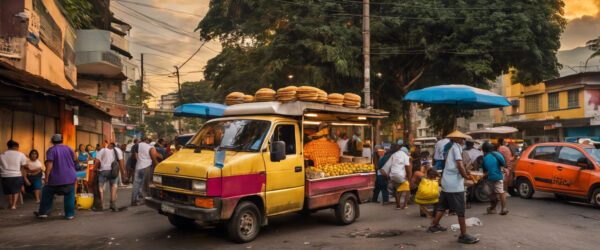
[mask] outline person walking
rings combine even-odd
[[[26,189],[29,192],[33,192],[36,200],[36,204],[40,204],[40,195],[42,186],[43,168],[41,163],[38,158],[39,154],[37,150],[34,149],[30,151],[25,170],[27,174],[25,179]]]
[[[111,195],[109,208],[113,211],[117,211],[116,202],[117,196],[118,180],[118,176],[112,179],[112,165],[115,161],[118,163],[119,171],[124,171],[123,151],[114,145],[116,144],[111,142],[106,147],[101,149],[97,154],[96,163],[98,167],[98,183],[100,198],[100,209],[103,210],[104,194],[104,187],[106,182],[109,182],[109,187]]]
[[[433,157],[434,163],[434,165],[437,170],[441,170],[444,168],[445,158],[445,154],[444,150],[445,146],[451,141],[447,138],[442,138],[441,136],[437,136],[437,140],[438,140],[435,144],[435,148]]]
[[[137,153],[139,141],[137,138],[135,138],[130,148],[129,145],[127,150],[126,148],[126,152],[128,152],[129,156],[126,163],[127,172],[126,176],[127,178],[127,182],[132,185],[134,176],[136,163],[137,161],[135,155]]]
[[[17,202],[21,193],[21,188],[23,185],[26,177],[24,169],[27,165],[27,157],[23,153],[19,152],[19,143],[10,139],[7,143],[8,150],[0,154],[0,173],[2,184],[3,193],[7,196],[9,203],[9,209],[14,210],[16,209]]]
[[[505,138],[499,138],[498,141],[497,148],[497,152],[501,154],[503,157],[505,161],[506,171],[503,171],[503,180],[504,190],[508,190],[508,187],[513,187],[513,177],[514,173],[513,172],[514,170],[513,165],[514,155],[510,149],[510,148],[506,146],[504,139]]]
[[[74,218],[75,193],[76,171],[74,166],[77,159],[74,152],[69,146],[63,145],[63,138],[61,134],[56,134],[51,137],[53,145],[46,153],[46,160],[45,181],[46,185],[42,190],[41,202],[38,211],[34,213],[37,218],[43,219],[48,217],[48,214],[52,208],[55,194],[64,196],[64,217],[69,220]]]
[[[464,167],[462,161],[462,148],[465,139],[470,139],[471,137],[458,131],[455,131],[446,137],[451,139],[452,144],[447,154],[445,166],[442,175],[442,192],[440,193],[439,202],[436,208],[436,214],[427,231],[434,233],[448,230],[439,224],[445,210],[449,210],[455,212],[457,216],[461,231],[458,239],[459,243],[472,244],[476,243],[480,240],[466,233],[465,213],[465,196],[464,179],[469,179],[468,173]]]
[[[471,139],[467,139],[465,143],[466,147],[462,153],[463,164],[468,172],[479,167],[480,162],[477,162],[477,159],[483,155],[481,151],[475,148],[475,141]],[[466,208],[469,209],[471,208],[471,203],[473,199],[474,193],[475,182],[471,180],[465,180],[465,185],[467,188],[469,194],[466,200]]]
[[[388,188],[389,172],[389,164],[386,164],[389,160],[392,154],[399,150],[400,147],[398,145],[394,144],[391,149],[386,152],[378,159],[377,164],[377,168],[375,185],[373,193],[372,201],[377,202],[380,192],[382,196],[382,205],[389,204],[389,192]],[[377,153],[375,157],[380,157]],[[387,165],[387,169],[383,168]]]
[[[410,174],[407,174],[407,168],[410,168],[410,158],[408,155],[408,149],[405,147],[401,147],[401,149],[391,155],[390,159],[386,163],[385,169],[389,169],[389,178],[391,181],[391,185],[392,189],[395,193],[396,201],[396,209],[406,209],[409,197],[410,185],[408,181],[410,177]],[[400,200],[402,194],[405,194],[404,204],[401,206]]]
[[[483,171],[487,177],[487,183],[490,187],[491,192],[490,197],[490,207],[486,209],[488,214],[495,214],[498,200],[499,198],[501,205],[501,210],[500,215],[505,215],[509,213],[506,207],[506,194],[504,189],[503,178],[503,172],[508,171],[506,164],[503,157],[500,153],[493,150],[494,146],[487,142],[482,145],[485,154],[481,167]]]
[[[145,137],[141,139],[141,140],[134,155],[137,161],[136,162],[134,181],[132,190],[132,194],[131,205],[135,206],[139,205],[143,197],[147,195],[147,187],[151,177],[152,167],[153,163],[157,163],[157,154],[156,149],[149,144],[151,141],[149,138]]]

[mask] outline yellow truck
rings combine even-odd
[[[186,144],[184,148],[156,166],[153,174],[146,205],[167,216],[171,224],[179,228],[191,227],[197,221],[204,223],[224,223],[230,238],[236,242],[249,242],[256,238],[262,226],[267,225],[269,216],[293,212],[310,212],[320,209],[333,208],[339,224],[351,224],[360,214],[358,204],[369,201],[373,193],[375,172],[357,173],[339,176],[310,179],[305,176],[305,168],[312,164],[303,157],[303,149],[306,129],[327,126],[338,128],[357,128],[370,134],[369,138],[374,138],[378,119],[387,117],[388,113],[382,110],[351,108],[318,103],[296,101],[292,102],[262,102],[233,105],[224,110],[223,117],[207,121],[196,135]]]

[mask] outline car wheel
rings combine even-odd
[[[347,193],[342,195],[338,204],[335,209],[335,214],[337,221],[340,225],[347,225],[352,223],[358,218],[359,212],[359,208],[357,203],[356,198],[353,194]]]
[[[531,183],[528,179],[522,178],[518,180],[517,188],[518,188],[519,195],[521,198],[528,199],[532,197],[534,192],[534,189]]]
[[[244,243],[249,242],[253,240],[257,237],[260,230],[262,218],[258,208],[254,203],[247,201],[242,201],[236,208],[234,213],[232,217],[229,221],[227,225],[227,229],[229,237],[234,241],[238,243]]]
[[[174,226],[179,229],[190,229],[194,227],[195,225],[195,221],[192,219],[187,218],[180,216],[172,214],[171,213],[168,217],[169,222]]]
[[[594,205],[596,207],[600,207],[600,188],[596,188],[593,192],[590,200],[592,205]]]
[[[484,181],[485,182],[480,182],[475,186],[474,191],[474,196],[477,201],[482,202],[488,202],[490,201],[490,197],[491,191],[489,185]]]

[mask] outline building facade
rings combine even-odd
[[[100,135],[92,142],[99,142],[102,137],[110,136],[110,130],[106,130],[101,124],[110,120],[110,116],[85,94],[77,90],[77,69],[75,65],[75,51],[76,33],[71,24],[65,17],[62,7],[52,0],[16,0],[12,1],[0,1],[0,151],[6,150],[6,141],[12,139],[20,143],[20,151],[27,153],[32,149],[40,150],[40,159],[45,160],[43,152],[51,146],[49,138],[55,133],[62,133],[66,145],[76,148],[78,137],[77,131],[84,128],[95,131]]]

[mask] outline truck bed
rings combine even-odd
[[[358,202],[365,202],[371,200],[375,179],[375,175],[374,171],[369,173],[361,173],[317,179],[307,179],[305,185],[305,207],[309,209],[314,209],[330,207],[338,204],[340,196],[344,193],[351,192],[358,196]]]

